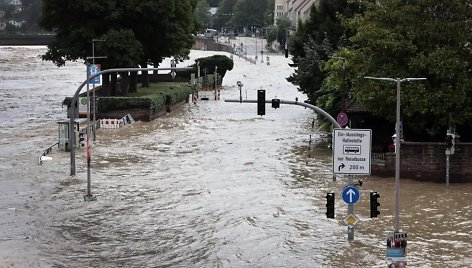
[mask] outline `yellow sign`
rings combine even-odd
[[[359,222],[359,220],[355,215],[351,214],[352,215],[348,215],[344,220],[344,221],[347,225],[354,226]]]

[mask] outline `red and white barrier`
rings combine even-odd
[[[127,114],[127,115],[120,119],[101,119],[99,120],[100,124],[100,128],[110,129],[114,129],[122,127],[122,126],[132,124],[136,122],[130,114]]]
[[[100,128],[108,129],[112,129],[119,128],[123,125],[123,121],[120,119],[100,119]]]

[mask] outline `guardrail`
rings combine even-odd
[[[251,57],[248,57],[246,53],[244,53],[238,48],[236,48],[234,52],[234,54],[241,58],[246,59],[244,60],[248,61],[253,64],[256,64],[256,60]]]
[[[38,161],[41,166],[42,162],[46,159],[43,157],[45,157],[51,152],[53,147],[60,144],[58,143],[60,142],[56,142],[56,143],[50,146],[42,152],[42,153],[39,157]]]

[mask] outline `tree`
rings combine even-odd
[[[22,17],[27,21],[28,29],[28,30],[33,31],[38,31],[39,27],[37,23],[41,12],[41,1],[37,0],[33,1],[32,0],[28,1],[21,1],[23,2],[23,6]]]
[[[210,7],[208,2],[206,1],[208,0],[199,0],[195,10],[197,21],[202,28],[210,28],[211,23],[212,19],[210,11]]]
[[[274,21],[274,20],[275,0],[267,0],[267,7],[265,13],[265,20],[264,25],[268,26],[273,25]]]
[[[356,3],[346,0],[321,0],[318,6],[313,6],[311,10],[310,17],[306,22],[299,22],[297,30],[294,35],[290,38],[289,45],[289,49],[293,62],[297,66],[297,70],[288,79],[288,81],[298,86],[300,91],[306,93],[310,102],[319,106],[334,115],[338,113],[342,106],[341,90],[333,90],[332,83],[323,83],[329,72],[329,69],[325,69],[325,64],[336,50],[340,48],[349,46],[348,37],[352,35],[352,31],[342,25],[341,20],[341,16],[348,18],[362,11],[361,7]]]
[[[134,33],[135,40],[142,46],[143,53],[138,62],[141,67],[147,67],[148,63],[158,66],[163,58],[173,56],[179,60],[187,58],[194,41],[193,35],[196,31],[196,23],[194,12],[196,1],[192,0],[103,0],[99,1],[91,0],[43,0],[42,13],[40,20],[40,26],[45,29],[56,32],[56,40],[48,46],[48,50],[42,59],[51,61],[61,67],[69,60],[74,61],[80,59],[84,60],[91,55],[91,40],[105,35],[112,29],[119,31],[130,30]],[[116,67],[119,63],[110,60],[102,64],[108,68]],[[143,79],[145,87],[147,79]],[[144,72],[145,78],[148,72]]]
[[[268,34],[267,39],[268,43],[272,43],[272,42],[276,41],[281,45],[281,49],[285,49],[284,48],[285,41],[287,37],[288,31],[290,28],[291,23],[289,18],[286,16],[282,16],[278,18],[277,17],[277,21],[276,26],[269,27],[268,30]]]
[[[215,71],[215,67],[217,67],[218,74],[222,77],[224,77],[227,71],[231,71],[233,69],[234,65],[234,64],[233,60],[224,55],[213,55],[213,56],[201,58],[196,59],[195,62],[199,62],[200,68],[205,69],[207,69],[207,73],[214,73]],[[194,64],[192,68],[196,68],[196,64]]]
[[[424,77],[429,79],[425,82],[403,83],[401,95],[402,119],[405,127],[412,130],[411,134],[424,137],[425,135],[442,140],[446,127],[468,123],[472,118],[472,55],[470,45],[472,38],[472,24],[470,17],[472,6],[466,1],[450,1],[446,3],[439,0],[422,0],[416,1],[386,0],[380,4],[366,3],[367,12],[347,21],[347,25],[356,31],[356,35],[351,39],[355,48],[350,51],[349,61],[355,78],[353,82],[355,98],[375,115],[394,121],[395,93],[395,86],[385,82],[367,81],[362,77],[367,76],[402,78],[407,77]]]
[[[130,30],[119,30],[119,31],[112,29],[100,38],[106,41],[100,47],[102,51],[107,51],[107,61],[113,62],[116,68],[137,67],[139,61],[142,57],[143,51],[142,45],[135,38],[134,33]],[[111,95],[115,96],[117,93],[116,83],[112,82],[111,89]],[[128,83],[128,73],[120,73],[124,83]],[[110,76],[112,76],[112,81],[116,81],[117,77],[116,72]],[[136,87],[132,86],[131,85],[130,92],[136,91]],[[132,74],[133,78],[136,74]]]
[[[222,0],[221,4],[219,7],[215,16],[214,23],[216,29],[227,28],[233,28],[231,20],[232,20],[233,14],[233,10],[237,0]]]
[[[237,0],[233,10],[233,25],[239,25],[243,27],[247,27],[254,26],[262,27],[264,24],[264,15],[266,11],[267,7],[267,1],[259,0],[261,1],[247,0]]]

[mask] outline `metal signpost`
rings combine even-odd
[[[351,241],[354,239],[354,227],[357,223],[359,221],[357,217],[354,213],[354,204],[357,203],[360,197],[360,193],[357,187],[353,186],[351,182],[350,183],[350,184],[343,189],[342,194],[343,201],[348,204],[348,214],[344,220],[344,221],[348,227],[348,240]],[[351,180],[352,176],[349,176],[351,181]]]
[[[353,175],[369,175],[371,172],[371,129],[334,129],[333,134],[333,173],[338,174],[349,175],[348,184],[344,189],[342,193],[343,200],[348,204],[348,215],[343,221],[348,225],[348,240],[350,241],[354,240],[354,228],[358,221],[357,217],[354,213],[354,204],[360,199],[360,192],[353,184]]]
[[[371,129],[334,129],[333,137],[334,141],[333,146],[333,173],[337,174],[358,175],[369,175],[371,172]]]

